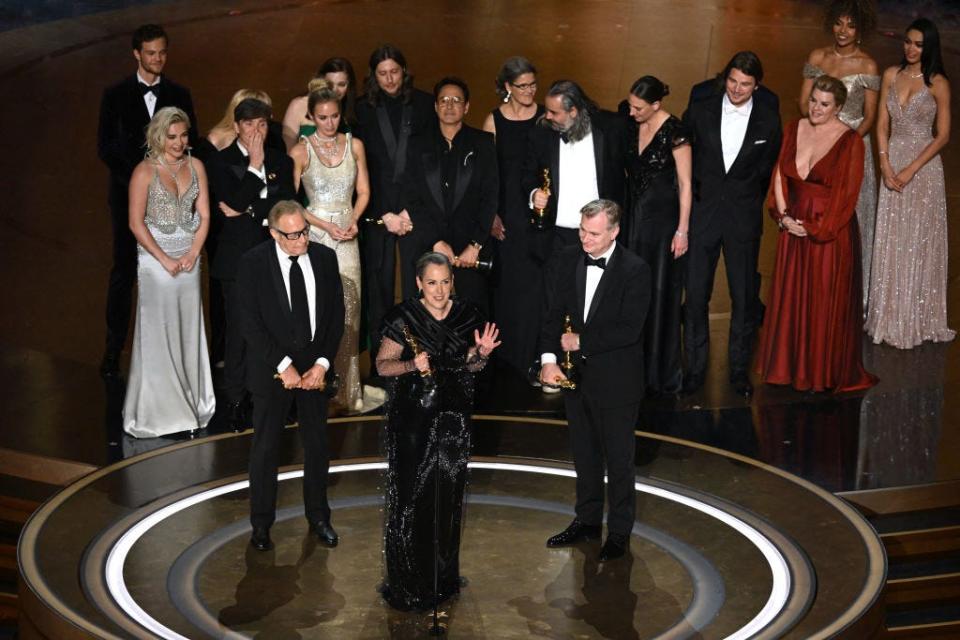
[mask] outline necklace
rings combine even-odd
[[[315,143],[315,147],[318,155],[329,160],[336,160],[340,154],[339,136],[336,135],[331,138],[321,138],[316,131],[313,136]]]
[[[164,167],[174,180],[177,198],[180,198],[180,186],[178,178],[179,173],[187,158],[183,157],[177,161],[167,164],[163,159],[162,154],[158,159],[159,164]],[[171,168],[173,166],[177,167],[175,171]]]
[[[910,78],[914,79],[918,78],[923,77],[924,74],[922,72],[918,74],[910,74]]]
[[[832,51],[834,55],[840,58],[848,58],[852,57],[856,55],[860,52],[859,47],[855,47],[853,51],[847,54],[841,54],[837,49],[836,43],[834,43]]]

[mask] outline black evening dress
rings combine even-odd
[[[680,391],[682,383],[681,346],[681,310],[685,256],[675,260],[670,249],[673,237],[679,222],[679,198],[676,167],[672,151],[677,147],[689,143],[689,134],[684,124],[673,115],[663,123],[643,152],[638,152],[638,130],[635,122],[629,127],[630,151],[628,162],[628,195],[627,246],[647,262],[651,269],[653,288],[649,313],[646,321],[644,341],[646,388],[652,394],[673,394]]]
[[[494,297],[494,318],[501,331],[502,343],[497,352],[499,357],[524,374],[538,356],[537,346],[543,291],[542,265],[532,257],[528,244],[530,210],[528,204],[529,194],[522,194],[521,180],[527,151],[529,134],[545,110],[539,105],[535,116],[527,120],[515,121],[505,118],[498,108],[493,110],[496,132],[496,143],[500,181],[499,213],[506,230],[506,239],[498,243],[497,270]]]
[[[389,378],[385,436],[388,464],[386,494],[385,555],[386,577],[382,595],[392,607],[402,610],[426,610],[434,605],[434,524],[437,463],[439,459],[439,507],[436,514],[439,525],[439,557],[438,604],[458,593],[460,588],[459,553],[464,494],[470,448],[471,414],[474,401],[475,371],[484,361],[467,362],[467,350],[475,344],[474,329],[482,329],[484,320],[474,304],[454,300],[448,316],[441,321],[435,320],[417,299],[410,299],[393,308],[384,319],[383,336],[405,347],[401,359],[412,359],[414,354],[404,337],[403,328],[407,327],[421,349],[429,354],[436,389],[432,406],[424,406],[423,399],[428,382],[416,371]]]

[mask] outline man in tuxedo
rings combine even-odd
[[[410,236],[416,243],[416,254],[432,250],[446,255],[457,269],[456,288],[459,297],[474,302],[489,315],[489,297],[487,275],[476,268],[480,258],[489,259],[490,247],[486,247],[497,208],[499,183],[495,144],[492,135],[464,124],[464,117],[469,109],[469,88],[462,79],[447,76],[434,86],[435,107],[440,126],[418,139],[405,179],[403,205],[414,225]]]
[[[336,546],[339,538],[330,523],[330,510],[326,493],[329,459],[326,430],[327,396],[321,391],[337,352],[344,325],[343,293],[335,251],[309,241],[309,229],[302,206],[291,200],[275,203],[267,218],[272,240],[261,243],[242,256],[236,280],[238,316],[247,345],[246,382],[253,396],[254,432],[249,470],[252,535],[251,544],[260,551],[272,548],[269,530],[275,518],[279,443],[290,404],[296,403],[300,435],[304,450],[303,493],[306,517],[311,531],[324,546]]]
[[[145,128],[157,110],[169,106],[179,107],[188,115],[190,121],[189,138],[191,146],[196,143],[198,127],[189,90],[162,76],[167,57],[168,36],[160,25],[148,24],[137,27],[132,36],[132,51],[137,64],[137,71],[104,91],[100,106],[97,144],[98,156],[110,169],[108,194],[113,240],[113,263],[110,274],[106,308],[107,333],[105,351],[99,370],[105,378],[119,374],[119,357],[126,340],[130,318],[133,286],[137,271],[137,243],[129,228],[128,201],[129,182],[134,168],[145,156]]]
[[[234,126],[238,135],[233,143],[216,154],[210,168],[210,178],[216,202],[211,208],[221,222],[216,252],[211,267],[211,276],[219,281],[226,309],[223,389],[228,405],[228,417],[231,428],[238,432],[246,426],[244,380],[245,346],[235,305],[237,275],[241,256],[266,238],[264,222],[270,210],[277,202],[294,198],[292,161],[286,154],[265,145],[271,113],[271,107],[260,100],[248,98],[241,101],[234,110]]]
[[[709,306],[719,255],[723,251],[732,306],[728,346],[729,380],[738,394],[749,396],[754,391],[748,375],[753,343],[760,316],[759,284],[757,265],[762,225],[762,207],[781,142],[781,120],[770,101],[753,99],[764,74],[760,60],[753,52],[743,51],[733,57],[724,72],[725,88],[724,93],[693,102],[684,115],[684,121],[690,129],[693,141],[693,204],[689,233],[688,267],[684,316],[684,345],[687,363],[683,392],[693,393],[704,384],[709,348]]]
[[[587,203],[602,197],[622,205],[624,194],[625,117],[600,110],[577,83],[560,79],[551,85],[544,100],[545,116],[532,131],[524,173],[524,192],[530,194],[530,209],[543,209],[547,230],[535,243],[541,261],[546,262],[552,252],[563,247],[577,244],[581,208]],[[550,185],[549,193],[542,188],[544,170],[549,171]]]
[[[409,213],[401,207],[402,178],[409,164],[413,137],[437,129],[432,96],[415,88],[403,52],[388,44],[375,49],[370,56],[365,93],[357,102],[357,135],[365,144],[371,189],[370,201],[363,215],[361,234],[364,302],[371,339],[371,353],[376,353],[379,345],[378,333],[384,315],[394,304],[394,287],[397,264],[395,257],[399,246],[401,280],[404,287],[403,296],[409,298],[415,291],[413,274],[415,261],[420,256],[414,240],[407,235],[414,227]]]
[[[616,243],[621,211],[615,202],[600,199],[583,206],[578,233],[580,243],[559,249],[553,257],[547,271],[548,303],[541,324],[541,384],[554,385],[567,377],[557,363],[559,352],[571,352],[578,375],[576,389],[565,392],[565,406],[576,473],[576,518],[564,531],[547,540],[547,547],[565,546],[600,537],[604,500],[604,471],[608,477],[608,536],[598,556],[602,562],[622,556],[627,550],[635,516],[634,476],[635,428],[643,393],[643,330],[651,293],[650,267],[634,253]],[[564,332],[565,316],[571,319],[572,331]]]

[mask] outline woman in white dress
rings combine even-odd
[[[173,106],[157,110],[147,129],[147,157],[134,169],[129,188],[129,224],[138,244],[138,299],[131,365],[123,411],[124,430],[134,437],[153,437],[206,427],[214,412],[215,404],[202,312],[199,262],[209,223],[207,178],[202,163],[187,154],[189,119],[183,111]]]
[[[359,368],[359,345],[361,277],[358,241],[358,221],[369,201],[369,181],[363,143],[348,133],[340,132],[341,104],[337,92],[327,85],[311,93],[308,99],[308,114],[317,129],[312,135],[302,137],[290,152],[294,165],[294,186],[298,191],[302,181],[309,202],[306,216],[310,226],[310,239],[334,249],[337,255],[344,294],[345,312],[345,328],[336,359],[335,370],[340,376],[340,387],[334,402],[347,413],[363,411],[364,401]]]

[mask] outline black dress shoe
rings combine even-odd
[[[119,376],[119,353],[111,350],[108,350],[104,355],[100,365],[99,372],[102,378],[113,378]]]
[[[228,404],[227,408],[228,414],[228,428],[238,434],[246,429],[245,409],[243,401],[237,401]]]
[[[704,376],[701,374],[691,374],[684,375],[681,391],[682,395],[690,395],[698,391],[704,385]]]
[[[610,533],[602,547],[598,557],[599,562],[604,562],[621,557],[625,554],[629,545],[629,538],[622,534]]]
[[[268,527],[254,527],[253,530],[250,541],[251,546],[252,546],[259,551],[267,551],[273,549],[274,545],[270,537]]]
[[[751,383],[747,374],[743,372],[738,372],[730,375],[730,381],[733,386],[736,393],[741,396],[748,397],[752,395],[754,390],[752,383]]]
[[[602,525],[588,525],[576,519],[574,519],[570,525],[563,531],[553,536],[547,540],[546,547],[556,547],[572,545],[582,541],[599,539],[601,535],[602,529]]]
[[[338,534],[328,522],[321,521],[310,523],[310,530],[318,539],[321,544],[328,547],[337,547],[339,540]]]

